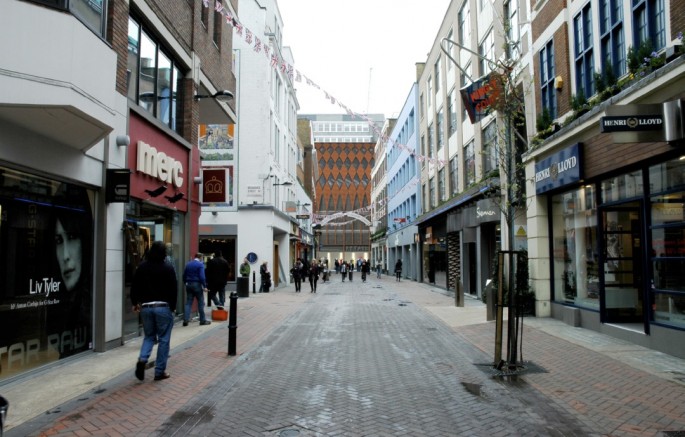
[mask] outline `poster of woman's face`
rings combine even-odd
[[[0,250],[0,381],[35,367],[88,350],[92,349],[93,301],[92,280],[93,250],[93,230],[92,197],[87,188],[6,169],[0,168],[0,205],[1,211]]]
[[[59,217],[55,224],[55,245],[56,257],[64,286],[67,291],[73,291],[81,278],[82,270],[82,237],[79,230],[71,229],[69,223],[65,225]]]

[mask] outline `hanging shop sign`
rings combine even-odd
[[[106,178],[106,190],[105,195],[106,199],[106,203],[128,203],[130,199],[130,179],[131,172],[127,169],[107,169]]]
[[[492,72],[480,78],[460,90],[461,97],[471,122],[476,123],[486,116],[491,109],[496,110],[502,99],[503,93],[503,75]]]
[[[666,123],[664,115],[664,108],[662,104],[630,104],[628,105],[615,105],[607,107],[605,116],[600,119],[600,128],[602,133],[611,133],[614,143],[623,143],[653,141],[663,141],[665,137],[664,130]]]
[[[582,179],[581,150],[581,144],[577,143],[535,163],[535,175],[536,195],[577,182]]]

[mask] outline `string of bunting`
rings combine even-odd
[[[262,51],[272,67],[288,77],[291,82],[303,82],[307,85],[320,91],[324,94],[325,99],[334,105],[336,104],[350,116],[365,121],[381,141],[408,153],[420,162],[427,162],[431,165],[438,165],[440,169],[446,164],[445,160],[419,154],[413,149],[391,138],[382,132],[376,124],[365,114],[356,113],[327,91],[323,89],[317,84],[279,56],[268,44],[263,42],[252,30],[244,26],[234,14],[224,7],[221,0],[214,0],[214,10],[223,16],[227,25],[232,26],[236,35],[240,37],[258,53]],[[378,200],[379,205],[383,205],[408,188],[417,185],[418,179],[406,185],[392,196],[388,198]],[[372,210],[370,205],[351,212],[364,212]],[[314,224],[325,217],[314,213]],[[203,0],[203,7],[210,8],[210,0]],[[326,225],[335,226],[341,226],[348,223],[330,223]]]

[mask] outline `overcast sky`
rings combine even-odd
[[[416,81],[415,64],[426,60],[448,7],[450,0],[299,0],[278,0],[283,22],[283,45],[291,47],[294,59],[294,67],[321,87],[321,92],[303,82],[295,82],[301,113],[344,113],[343,108],[326,101],[324,90],[355,113],[380,113],[388,117],[397,116],[402,108],[412,85]]]

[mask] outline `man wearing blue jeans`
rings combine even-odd
[[[143,324],[144,336],[135,372],[136,377],[142,381],[144,377],[145,368],[153,349],[155,342],[157,342],[157,354],[155,360],[155,373],[154,380],[159,381],[171,377],[166,370],[169,354],[171,333],[174,322],[173,312],[176,308],[177,298],[177,281],[175,272],[171,264],[165,262],[166,252],[165,244],[161,241],[154,241],[151,246],[146,259],[135,272],[131,290],[131,299],[134,312],[139,312]]]
[[[188,262],[185,267],[183,274],[183,278],[186,288],[186,299],[183,326],[187,326],[189,321],[193,300],[197,298],[199,315],[200,321],[200,325],[209,325],[211,322],[207,320],[204,310],[204,290],[206,286],[205,267],[202,261],[202,253],[197,253],[194,259]]]

